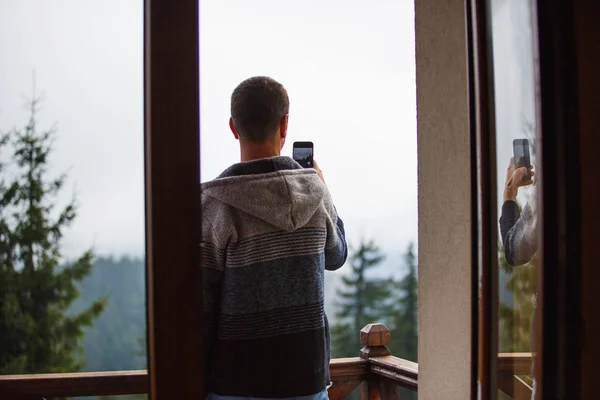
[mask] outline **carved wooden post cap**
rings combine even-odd
[[[391,343],[391,331],[383,324],[375,323],[377,324],[370,324],[364,327],[360,332],[360,343],[364,346],[361,351],[361,358],[367,359],[371,357],[387,356],[391,354],[390,350],[385,346]]]
[[[391,340],[391,331],[383,324],[378,323],[374,324],[370,324],[366,326],[361,330],[360,335],[360,343],[364,346],[384,346],[390,344]]]

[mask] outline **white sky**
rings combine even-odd
[[[201,2],[201,96],[202,180],[211,179],[238,159],[238,147],[228,129],[229,97],[236,84],[253,75],[269,75],[286,85],[291,100],[289,137],[283,154],[291,155],[291,142],[308,140],[315,142],[315,156],[322,168],[351,243],[364,235],[374,238],[387,253],[400,254],[417,235],[417,180],[414,27],[413,1],[407,0],[294,0],[206,0]],[[143,19],[142,0],[0,0],[0,131],[25,124],[27,116],[22,95],[31,93],[33,68],[36,72],[37,89],[45,93],[44,107],[39,119],[41,127],[57,123],[58,133],[52,172],[69,171],[69,182],[60,201],[67,201],[76,188],[80,205],[78,218],[66,234],[64,250],[70,257],[93,245],[99,253],[143,254],[144,238],[143,192]]]

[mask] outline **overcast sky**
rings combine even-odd
[[[202,181],[212,179],[239,158],[238,146],[228,129],[230,93],[240,81],[254,75],[268,75],[285,84],[291,101],[289,135],[283,155],[291,155],[292,141],[314,141],[316,159],[320,163],[351,242],[356,243],[362,236],[374,238],[386,252],[400,254],[417,235],[417,182],[414,23],[413,1],[405,0],[296,0],[206,0],[201,2],[201,101]],[[67,201],[75,189],[80,206],[78,217],[64,239],[65,254],[72,257],[93,244],[99,253],[143,254],[144,238],[143,192],[143,37],[142,0],[0,0],[0,131],[24,125],[27,117],[23,96],[32,93],[32,72],[35,68],[37,90],[46,96],[39,118],[41,127],[57,126],[58,132],[51,172],[69,171],[69,181],[60,202]]]
[[[315,143],[315,157],[321,166],[339,212],[346,225],[349,241],[354,244],[362,237],[374,238],[394,260],[417,235],[417,181],[414,22],[413,1],[407,0],[205,0],[201,2],[201,99],[202,181],[213,179],[226,167],[238,161],[238,145],[228,129],[230,93],[240,81],[254,75],[268,75],[285,84],[291,98],[289,137],[283,153],[291,156],[292,142],[309,140]],[[39,118],[40,127],[58,126],[56,148],[51,167],[52,173],[69,172],[69,181],[59,201],[64,204],[76,191],[80,208],[76,221],[67,232],[64,243],[65,255],[74,256],[93,245],[100,254],[144,254],[143,162],[143,4],[141,0],[0,0],[0,131],[25,124],[24,96],[32,93],[32,73],[35,69],[37,91],[46,97]],[[494,1],[494,50],[496,58],[496,100],[499,195],[503,185],[506,165],[512,153],[512,139],[523,137],[523,121],[534,122],[532,50],[527,2]]]

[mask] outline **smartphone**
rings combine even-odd
[[[530,152],[529,143],[528,139],[515,139],[513,142],[513,156],[514,164],[516,168],[524,167],[531,168]]]
[[[313,168],[313,157],[314,147],[312,142],[294,142],[293,147],[293,159],[300,164],[303,168]]]

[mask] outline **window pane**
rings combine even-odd
[[[0,133],[9,135],[0,151],[0,255],[0,374],[10,374],[135,369],[146,369],[145,322],[143,116],[143,5],[142,0],[97,2],[74,0],[26,0],[0,3]]]
[[[339,2],[335,0],[282,2],[274,0],[245,1],[241,0],[207,0],[201,2],[200,22],[202,182],[210,181],[231,165],[240,161],[240,148],[229,127],[231,94],[238,84],[253,76],[267,75],[282,83],[289,95],[290,105],[288,134],[281,155],[292,157],[293,142],[310,141],[314,143],[314,159],[318,162],[340,217],[344,222],[350,252],[347,264],[336,272],[325,272],[325,307],[331,328],[333,357],[359,356],[359,330],[368,323],[383,322],[393,331],[391,349],[394,355],[417,361],[417,242],[417,170],[414,33],[414,3],[410,1]],[[364,291],[358,282],[366,282]]]
[[[539,158],[536,150],[540,139],[537,106],[536,34],[534,22],[533,3],[526,0],[513,1],[491,0],[489,4],[492,15],[492,41],[494,74],[497,181],[498,231],[498,347],[499,358],[497,383],[500,393],[499,398],[522,398],[523,393],[531,397],[534,370],[532,362],[527,360],[536,350],[536,331],[535,327],[537,271],[541,266],[537,258],[538,234],[538,184],[540,177],[538,173]]]

